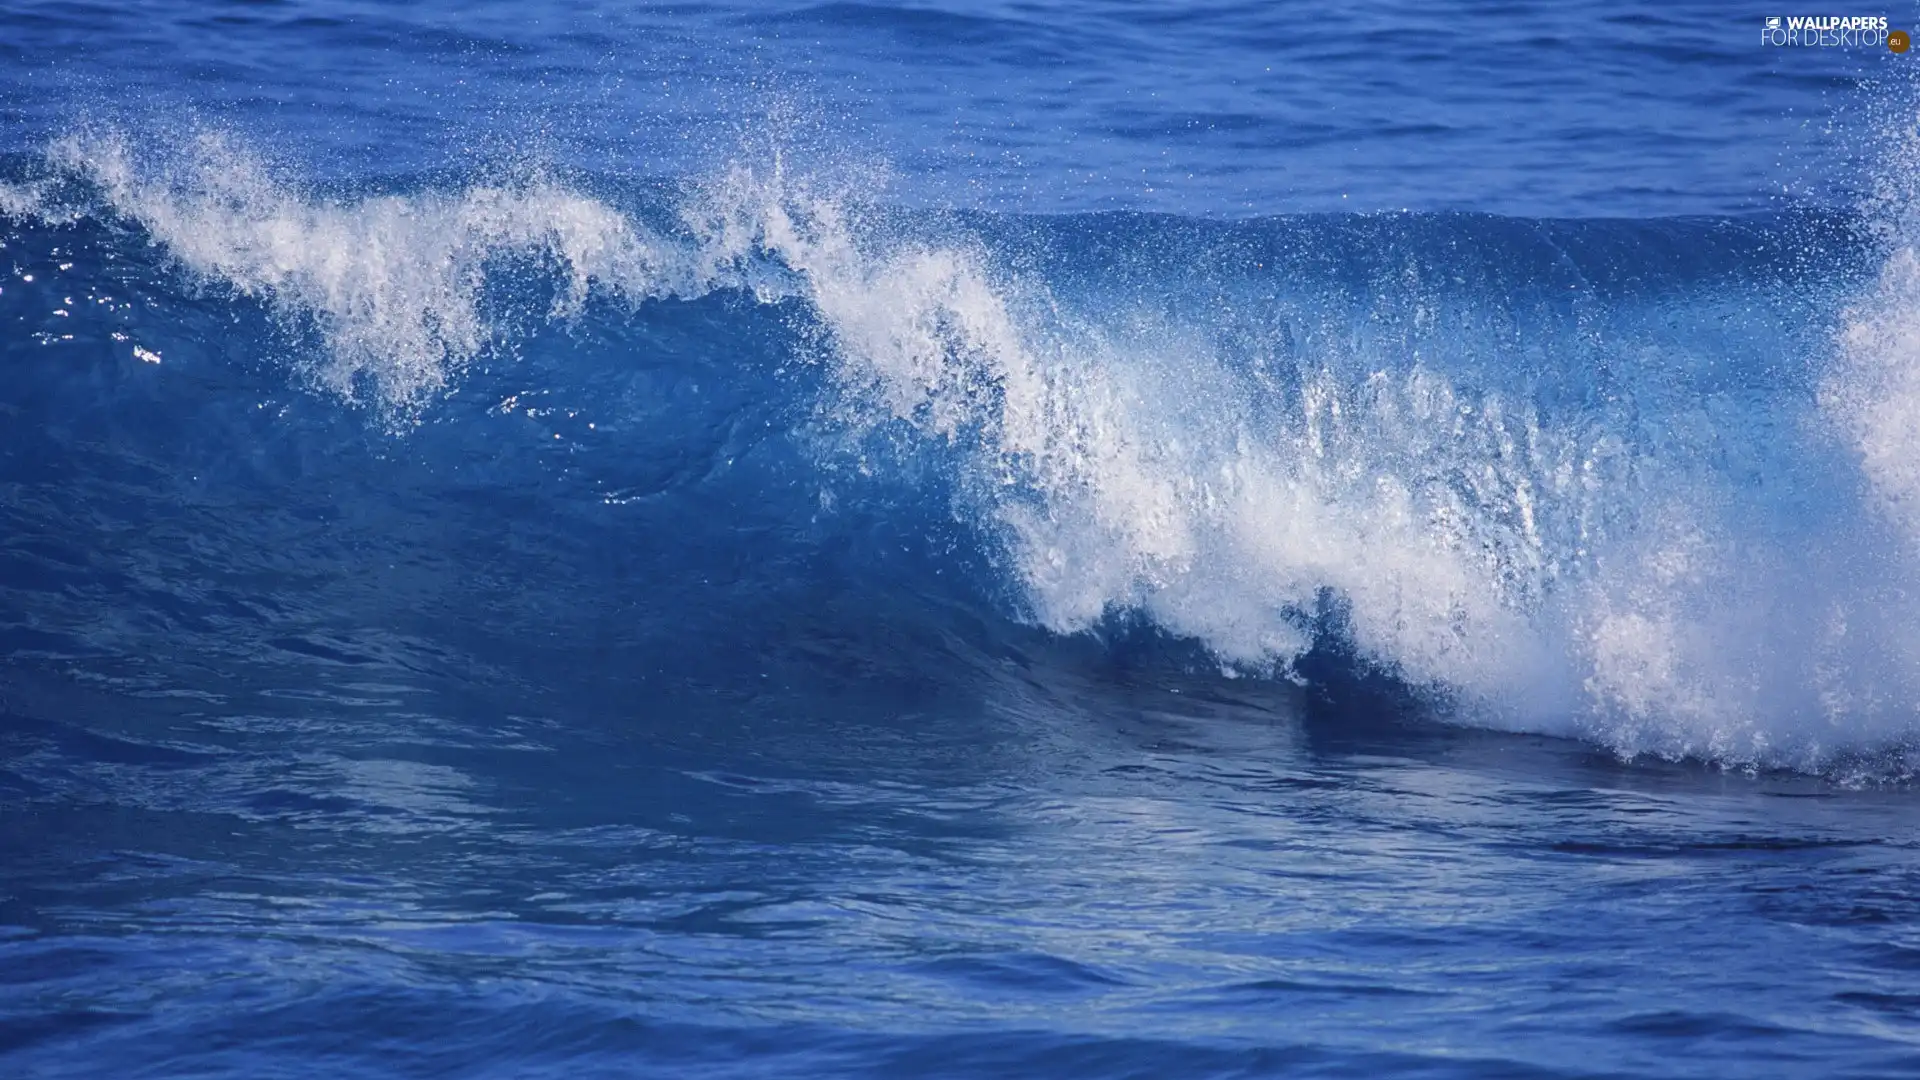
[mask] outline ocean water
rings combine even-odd
[[[1707,3],[1334,5],[1261,2],[710,3],[0,0],[0,1075],[23,1077],[1890,1077],[1920,1074],[1920,109],[1911,52],[1763,44],[1763,13]]]

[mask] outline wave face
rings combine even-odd
[[[975,670],[1032,633],[1117,641],[1141,626],[1219,677],[1314,682],[1325,663],[1387,679],[1436,719],[1580,737],[1627,756],[1696,757],[1731,766],[1901,773],[1920,722],[1920,618],[1906,591],[1920,581],[1915,360],[1920,263],[1898,234],[1826,215],[1573,221],[1414,213],[1214,221],[1133,213],[1048,217],[882,209],[854,182],[811,176],[778,153],[748,154],[681,185],[635,185],[519,172],[482,183],[325,192],[214,133],[166,146],[95,133],[16,162],[0,195],[15,272],[0,302],[33,343],[15,345],[7,397],[14,449],[59,476],[62,460],[103,453],[144,470],[145,498],[239,507],[264,488],[332,504],[327,520],[465,520],[474,475],[515,493],[547,549],[517,555],[566,564],[572,596],[633,595],[635,573],[651,580],[621,633],[656,650],[755,638],[770,595],[835,587],[861,595],[831,617],[856,624],[883,609],[926,629],[921,657],[848,626],[851,667]],[[447,589],[439,615],[578,634],[595,602],[524,595],[525,611],[470,612],[472,582],[448,568],[378,573],[391,594]],[[296,525],[212,514],[180,557],[206,574],[258,563]],[[318,546],[300,574],[351,579],[408,542],[373,530],[361,551]],[[159,449],[128,438],[135,412],[180,433]],[[399,484],[410,504],[371,509],[371,484]],[[746,679],[704,652],[713,680]]]

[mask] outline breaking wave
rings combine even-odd
[[[818,471],[854,467],[928,490],[987,549],[973,601],[1010,591],[1016,617],[1068,636],[1134,618],[1201,645],[1226,678],[1302,678],[1301,658],[1328,649],[1389,677],[1440,719],[1585,738],[1624,755],[1692,756],[1732,766],[1902,769],[1920,718],[1920,400],[1920,257],[1902,229],[1825,216],[1584,222],[1409,214],[1218,221],[1120,214],[1039,218],[889,209],[855,186],[818,181],[769,152],[670,187],[529,174],[461,187],[332,194],[316,191],[217,134],[159,151],[120,135],[62,140],[0,187],[13,252],[64,244],[82,262],[153,249],[170,261],[160,293],[262,306],[281,329],[285,366],[319,393],[362,406],[404,441],[468,375],[608,326],[645,326],[676,305],[723,297],[699,347],[754,392],[808,394],[791,438]],[[731,320],[752,309],[773,313],[788,335],[773,362],[819,378],[765,384]],[[37,294],[16,286],[0,302],[24,311]]]

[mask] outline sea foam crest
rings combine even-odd
[[[1095,320],[1067,315],[1042,285],[999,274],[977,245],[863,239],[840,201],[800,193],[779,175],[735,168],[691,205],[687,215],[703,251],[723,259],[769,256],[798,272],[832,342],[831,354],[853,401],[879,405],[878,416],[967,448],[967,498],[1003,528],[1038,619],[1058,631],[1082,630],[1117,608],[1140,608],[1171,632],[1201,638],[1230,663],[1285,666],[1308,647],[1325,590],[1341,593],[1354,642],[1414,682],[1509,697],[1521,692],[1541,668],[1524,614],[1556,567],[1538,532],[1539,484],[1567,496],[1591,479],[1594,448],[1543,429],[1526,412],[1510,413],[1499,398],[1464,397],[1431,371],[1379,376],[1351,389],[1316,371],[1294,422],[1278,430],[1258,423],[1244,377],[1177,327],[1123,336]],[[1449,479],[1452,462],[1470,454],[1478,467],[1470,482],[1497,492],[1504,509],[1491,516]],[[1401,459],[1383,472],[1383,450]]]
[[[538,260],[559,271],[556,315],[579,309],[593,288],[634,299],[673,291],[669,269],[686,265],[659,238],[603,202],[538,179],[511,186],[477,186],[452,194],[430,193],[331,201],[313,198],[275,177],[260,159],[211,132],[163,159],[142,158],[120,137],[69,137],[54,144],[48,158],[62,173],[90,181],[113,212],[137,221],[149,236],[194,273],[269,302],[285,314],[311,321],[325,341],[325,356],[310,372],[323,387],[351,400],[370,387],[375,402],[395,417],[412,416],[447,387],[462,366],[501,336],[481,311],[488,268],[505,259]],[[14,215],[47,199],[16,189]]]

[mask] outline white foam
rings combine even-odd
[[[1827,409],[1846,429],[1863,462],[1865,473],[1883,502],[1882,510],[1897,518],[1920,541],[1920,256],[1908,244],[1900,244],[1890,253],[1872,291],[1847,312],[1842,324],[1840,362],[1824,387]]]
[[[21,219],[41,217],[46,204],[44,183],[29,183],[19,184],[0,181],[0,216]]]
[[[831,352],[852,401],[877,407],[865,418],[910,424],[930,437],[975,446],[968,497],[1005,527],[1036,616],[1063,633],[1084,629],[1117,607],[1140,607],[1174,633],[1197,636],[1233,663],[1285,666],[1302,652],[1323,589],[1333,588],[1349,599],[1355,643],[1415,683],[1515,692],[1538,670],[1527,622],[1517,604],[1545,561],[1529,525],[1534,481],[1526,466],[1489,462],[1488,483],[1513,486],[1519,532],[1502,537],[1529,566],[1484,557],[1490,527],[1435,478],[1380,471],[1379,451],[1397,446],[1412,466],[1443,472],[1453,455],[1512,438],[1498,401],[1475,402],[1480,420],[1461,425],[1457,395],[1437,377],[1419,370],[1397,384],[1385,376],[1351,393],[1327,375],[1309,392],[1309,412],[1288,432],[1256,431],[1246,399],[1226,365],[1175,333],[1124,341],[1098,326],[1062,319],[1044,290],[994,274],[984,254],[964,245],[862,244],[839,202],[798,192],[779,177],[735,169],[689,210],[704,251],[721,260],[770,255],[800,274],[831,338]]]

